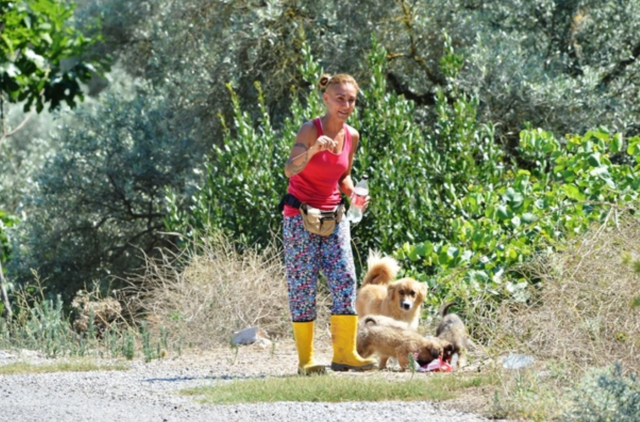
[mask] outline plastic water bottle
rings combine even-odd
[[[366,198],[369,192],[367,181],[367,177],[366,175],[356,184],[354,191],[351,201],[350,206],[347,213],[347,220],[354,224],[360,222],[362,218],[363,214],[363,210]]]

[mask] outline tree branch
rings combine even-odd
[[[17,132],[23,128],[33,115],[33,111],[30,111],[29,113],[21,123],[15,128],[11,131],[5,133],[4,122],[3,120],[3,132],[1,137],[0,135],[0,147],[1,147],[4,141],[9,137],[13,135]]]
[[[12,317],[12,311],[8,296],[6,289],[6,281],[4,277],[2,264],[0,260],[0,299],[2,300],[4,307],[4,316],[7,323],[11,321]]]
[[[622,74],[627,67],[635,62],[640,54],[640,42],[634,48],[630,57],[617,63],[613,70],[604,76],[601,80],[598,86],[602,88],[606,88],[611,83]]]
[[[389,53],[387,57],[395,58],[403,56],[412,60],[417,64],[419,68],[423,70],[431,82],[436,85],[443,85],[447,83],[444,79],[430,68],[426,59],[418,54],[418,42],[415,35],[415,29],[413,25],[413,17],[411,7],[407,4],[406,0],[396,0],[402,10],[402,16],[400,19],[406,29],[406,33],[409,38],[409,49],[408,53]]]
[[[413,92],[401,82],[397,76],[390,72],[387,75],[387,79],[391,87],[397,94],[402,95],[407,99],[413,101],[419,105],[435,105],[436,100],[436,96],[434,93],[430,92],[423,94],[418,94]]]

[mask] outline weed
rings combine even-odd
[[[507,372],[503,372],[498,375],[499,388],[495,390],[493,400],[493,417],[497,418],[514,419],[522,418],[533,421],[545,421],[561,415],[566,406],[565,400],[561,393],[561,389],[556,387],[553,382],[547,379],[539,372],[531,367],[517,370],[511,370]]]
[[[502,352],[516,351],[535,356],[540,361],[562,361],[580,378],[589,368],[606,366],[613,362],[619,362],[630,371],[640,373],[640,318],[637,308],[640,280],[633,260],[626,259],[627,265],[621,265],[626,257],[639,255],[640,225],[635,217],[619,218],[616,225],[596,226],[591,232],[568,240],[561,253],[542,253],[533,261],[519,267],[519,271],[531,280],[531,299],[525,303],[504,302],[492,308],[483,309],[481,304],[469,312],[472,331],[485,343]]]
[[[227,361],[234,366],[237,361],[239,352],[239,348],[238,344],[236,344],[233,338],[233,336],[231,336],[229,344],[233,352],[233,358],[231,359],[227,358]]]
[[[129,360],[133,360],[135,353],[135,339],[133,333],[128,329],[124,334],[122,338],[122,352],[124,357]]]
[[[141,325],[140,332],[142,339],[142,347],[143,353],[145,360],[145,362],[149,362],[155,358],[153,347],[151,345],[151,335],[147,327],[147,323],[143,321]]]

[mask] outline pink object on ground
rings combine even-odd
[[[418,369],[418,372],[453,372],[453,367],[449,363],[443,360],[442,356],[438,357],[440,358],[434,360],[425,366],[423,366]]]

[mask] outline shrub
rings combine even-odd
[[[175,121],[170,102],[146,90],[147,94],[131,99],[108,96],[93,110],[78,110],[75,122],[67,122],[57,134],[58,150],[46,163],[36,179],[36,184],[20,211],[25,217],[13,232],[14,253],[9,267],[16,282],[24,283],[31,279],[31,268],[45,275],[49,291],[61,293],[64,300],[70,301],[77,291],[96,283],[105,291],[113,281],[112,276],[135,270],[142,263],[141,252],[151,253],[156,246],[166,245],[162,232],[164,228],[163,219],[166,212],[165,189],[170,186],[178,190],[188,189],[190,179],[194,177],[193,166],[200,158],[198,143],[191,141],[190,122]]]
[[[514,350],[531,355],[542,361],[563,362],[571,373],[585,373],[589,368],[606,366],[617,361],[627,370],[636,373],[640,370],[640,360],[636,351],[640,345],[640,316],[638,312],[640,284],[638,273],[640,258],[638,243],[640,232],[636,208],[613,208],[607,224],[595,224],[584,234],[574,236],[562,242],[558,251],[551,253],[540,252],[532,261],[519,265],[518,273],[538,282],[530,290],[527,302],[509,300],[489,307],[473,306],[473,299],[464,313],[475,337],[495,350],[503,351]]]
[[[443,89],[437,92],[435,108],[437,116],[434,127],[426,129],[417,121],[414,102],[393,93],[387,93],[386,75],[386,51],[374,40],[369,58],[369,65],[373,76],[369,86],[364,89],[364,102],[361,118],[356,122],[362,136],[361,148],[354,165],[354,173],[357,179],[365,172],[370,174],[371,203],[368,216],[353,231],[356,244],[365,250],[375,248],[391,253],[406,243],[411,244],[421,241],[442,242],[450,240],[457,230],[450,223],[461,214],[459,200],[469,191],[492,188],[501,180],[505,171],[502,151],[493,139],[493,128],[489,125],[480,125],[476,118],[477,99],[467,97],[459,92],[447,92],[457,97],[451,104]],[[461,69],[462,58],[456,54],[447,39],[445,45],[446,55],[441,62],[441,68],[452,77]],[[413,270],[413,276],[426,281],[426,275]],[[448,252],[443,248],[443,255],[448,256],[456,254],[452,249]],[[427,263],[418,270],[423,271],[432,264]]]
[[[540,130],[526,130],[521,133],[520,145],[521,157],[537,164],[531,171],[516,166],[499,179],[493,179],[488,190],[486,182],[469,187],[453,200],[456,210],[442,226],[450,228],[445,242],[426,241],[404,245],[396,254],[413,262],[412,273],[420,279],[434,273],[440,278],[432,285],[444,293],[433,295],[436,299],[444,294],[465,299],[480,291],[496,295],[505,294],[526,299],[521,293],[527,281],[514,272],[504,275],[510,268],[529,259],[544,248],[553,247],[555,242],[567,235],[583,233],[595,222],[605,222],[617,208],[637,200],[640,181],[635,165],[640,162],[640,137],[634,137],[625,141],[620,134],[610,134],[606,128],[599,128],[583,135],[568,135],[564,142],[557,140],[551,133]],[[422,267],[427,273],[420,272]]]
[[[481,291],[496,296],[505,295],[526,300],[526,280],[510,269],[567,234],[584,232],[592,222],[604,220],[614,204],[636,200],[640,179],[633,167],[640,157],[640,137],[626,139],[601,127],[583,135],[570,135],[562,142],[548,131],[529,129],[522,131],[518,151],[519,161],[510,162],[496,143],[492,126],[479,124],[476,117],[478,103],[453,87],[449,92],[439,91],[436,98],[437,120],[433,129],[423,130],[415,120],[414,103],[387,91],[385,74],[386,52],[375,39],[369,54],[369,67],[373,76],[369,85],[363,88],[363,97],[354,124],[361,132],[361,144],[354,163],[353,176],[357,179],[369,172],[372,200],[367,217],[352,230],[357,253],[372,248],[395,254],[404,261],[405,274],[427,282],[432,290],[428,302],[434,306],[448,296],[466,300]],[[233,234],[247,243],[264,242],[272,232],[279,231],[280,218],[274,207],[285,190],[286,183],[281,170],[298,124],[322,112],[315,93],[308,91],[305,110],[296,101],[282,131],[272,128],[263,101],[259,102],[263,118],[257,129],[253,128],[247,113],[241,112],[238,98],[232,93],[235,108],[234,133],[227,131],[224,146],[214,148],[215,160],[207,169],[207,184],[201,188],[189,216],[175,203],[168,227],[186,232],[193,227],[212,226]],[[445,53],[439,65],[447,78],[454,79],[464,63],[445,36]],[[306,49],[306,61],[301,70],[311,86],[321,70]]]
[[[263,247],[246,248],[240,253],[236,244],[220,235],[213,234],[193,243],[180,254],[163,256],[159,259],[146,259],[146,273],[133,280],[135,287],[135,299],[132,303],[138,319],[147,319],[152,330],[157,331],[162,326],[167,328],[171,340],[184,342],[195,347],[206,348],[228,344],[233,332],[257,325],[274,340],[290,336],[290,320],[283,258],[280,250],[272,245]],[[321,283],[318,299],[319,331],[329,318],[328,296]]]
[[[130,299],[115,292],[110,296],[104,296],[96,290],[90,292],[79,291],[72,306],[77,311],[74,319],[65,309],[64,302],[59,294],[49,299],[45,293],[46,285],[34,270],[34,281],[18,287],[14,293],[14,318],[9,322],[0,317],[0,349],[24,349],[41,351],[49,357],[78,356],[93,356],[132,359],[141,351],[146,361],[165,357],[171,352],[181,353],[183,344],[179,341],[173,342],[168,341],[169,334],[164,326],[152,334],[147,329],[144,322],[125,320],[123,313],[130,315]],[[121,313],[123,303],[126,307],[126,312]]]
[[[623,375],[622,366],[617,364],[604,369],[594,370],[584,378],[573,394],[574,405],[572,410],[561,419],[566,421],[587,422],[603,422],[607,421],[628,422],[640,420],[640,384],[634,374]]]
[[[462,97],[450,106],[443,94],[438,97],[439,117],[437,129],[425,135],[415,119],[413,103],[395,94],[386,92],[385,65],[386,52],[375,39],[370,54],[370,69],[374,75],[369,87],[363,89],[363,107],[358,109],[353,123],[361,132],[361,143],[354,162],[353,177],[358,180],[365,173],[369,174],[372,200],[367,218],[352,230],[357,249],[375,248],[391,252],[408,240],[430,238],[434,241],[448,238],[450,231],[448,223],[457,211],[456,198],[470,186],[480,186],[500,179],[502,153],[495,144],[489,127],[479,127],[475,119],[476,101]],[[173,197],[172,213],[166,221],[170,229],[187,233],[193,228],[212,227],[223,230],[250,244],[267,242],[272,233],[280,230],[281,218],[275,207],[286,190],[283,167],[300,124],[324,112],[313,87],[322,70],[308,50],[304,49],[305,62],[300,69],[311,89],[306,91],[303,103],[294,98],[291,113],[281,129],[273,129],[261,95],[259,99],[261,118],[255,128],[247,112],[243,112],[237,96],[231,91],[235,116],[233,125],[234,131],[227,130],[223,145],[214,149],[214,157],[206,169],[207,181],[200,189],[190,210],[185,212],[178,198]],[[449,46],[450,54],[442,66],[459,67],[460,61]]]

